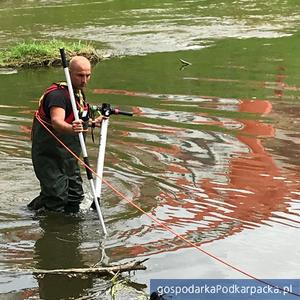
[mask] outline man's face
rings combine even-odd
[[[91,73],[91,68],[89,64],[78,64],[71,70],[70,71],[70,75],[73,87],[76,89],[81,89],[85,87],[90,79]]]

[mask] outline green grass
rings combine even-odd
[[[85,43],[80,42],[82,41],[74,42],[66,42],[59,40],[52,40],[48,41],[28,41],[22,42],[14,46],[9,49],[0,50],[0,67],[32,67],[47,66],[60,65],[61,63],[59,49],[64,48],[68,59],[76,55],[82,55],[88,58],[93,62],[99,61],[101,58],[99,54],[95,48],[91,44]]]

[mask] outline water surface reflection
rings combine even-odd
[[[134,174],[140,174],[140,169],[143,169],[144,182],[141,186],[135,201],[145,209],[153,214],[158,220],[194,242],[206,243],[238,233],[247,228],[255,228],[271,222],[277,222],[297,228],[299,227],[299,214],[289,214],[295,186],[293,173],[283,176],[280,169],[262,142],[265,138],[273,138],[275,134],[274,125],[265,123],[261,117],[267,116],[272,111],[272,105],[268,100],[209,99],[205,97],[207,103],[213,102],[221,111],[230,108],[242,113],[255,114],[256,118],[231,119],[216,116],[209,118],[202,115],[199,120],[196,114],[168,112],[139,107],[138,114],[151,119],[165,120],[164,125],[152,125],[137,122],[130,131],[123,134],[126,138],[126,145],[131,145],[131,150],[126,150],[131,167],[125,166]],[[144,243],[137,243],[137,235],[141,228],[131,228],[121,236],[127,236],[132,245],[123,250],[116,248],[113,252],[113,256],[130,251],[132,256],[169,251],[188,246],[155,224],[147,222],[142,229]],[[223,127],[230,127],[236,131],[234,135],[208,130],[204,131],[172,128],[169,120],[184,123],[210,125],[210,123]],[[101,90],[97,89],[96,93],[132,96],[148,96],[144,93],[113,90]],[[170,99],[170,95],[156,95],[163,103],[165,98]],[[136,220],[137,224],[146,220],[140,215]],[[116,160],[117,168],[122,168],[122,160]],[[140,202],[139,196],[142,193],[147,201]],[[182,96],[181,101],[192,98],[192,96]],[[124,144],[113,141],[119,149]],[[150,185],[157,188],[146,188]],[[199,106],[204,106],[201,100]],[[142,146],[138,140],[143,140]]]
[[[34,249],[35,254],[34,258],[36,262],[36,268],[44,270],[58,269],[81,268],[86,267],[83,261],[80,251],[80,247],[82,235],[80,231],[81,223],[80,217],[68,216],[64,216],[60,214],[48,214],[39,218],[39,225],[43,232],[40,238],[35,242]],[[39,287],[39,296],[43,299],[71,299],[78,298],[88,292],[86,291],[93,286],[93,279],[87,276],[76,276],[56,275],[46,275],[44,276],[37,276],[37,279]]]

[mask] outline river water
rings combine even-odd
[[[36,215],[26,209],[26,204],[39,193],[39,185],[34,175],[30,157],[30,130],[32,115],[42,92],[50,83],[65,78],[61,68],[18,70],[1,70],[0,159],[1,206],[0,211],[0,298],[7,299],[112,299],[108,291],[112,282],[107,278],[70,278],[62,276],[34,277],[29,270],[33,268],[53,269],[91,266],[102,260],[113,264],[147,258],[147,271],[138,271],[130,276],[135,288],[119,299],[138,299],[139,292],[149,292],[150,278],[246,278],[245,273],[258,278],[299,278],[300,245],[298,241],[300,222],[299,150],[300,136],[299,82],[300,78],[299,41],[300,5],[293,1],[225,1],[140,1],[114,0],[100,1],[18,0],[0,2],[0,45],[4,48],[26,39],[61,39],[90,41],[111,58],[96,64],[87,92],[91,104],[107,103],[135,113],[133,117],[115,116],[110,117],[104,175],[108,183],[103,185],[102,209],[109,235],[104,239],[97,215],[89,210],[75,217],[52,214]],[[87,138],[87,146],[92,166],[96,168],[99,134],[95,133],[96,141]],[[160,224],[199,246],[203,252],[177,237]],[[91,199],[88,182],[85,178],[86,199]],[[148,216],[132,205],[130,201],[146,212]],[[183,65],[180,60],[189,61],[189,65]]]

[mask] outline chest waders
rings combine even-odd
[[[32,160],[35,173],[40,183],[41,190],[40,195],[33,200],[28,206],[31,209],[37,210],[43,208],[55,211],[78,212],[80,202],[84,199],[84,194],[78,161],[57,141],[49,133],[39,122],[35,117],[32,128]],[[78,156],[80,156],[81,150],[78,135],[62,134],[56,133],[50,123],[48,126],[62,142],[66,145]],[[72,119],[67,123],[72,123]],[[41,100],[40,107],[43,105]],[[41,113],[40,108],[38,113]]]

